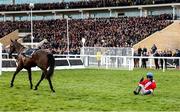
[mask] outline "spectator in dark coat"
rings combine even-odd
[[[160,59],[156,58],[154,60],[155,65],[155,69],[159,69],[159,60]],[[161,55],[157,52],[159,51],[155,51],[154,53],[154,57],[159,57]]]
[[[176,66],[177,69],[179,69],[179,67],[180,61],[179,63],[180,60],[179,59],[175,59],[174,62]],[[176,54],[175,52],[174,57],[180,57],[180,50],[176,49]]]
[[[152,54],[154,54],[156,52],[157,48],[155,44],[154,44],[151,49],[152,50]]]

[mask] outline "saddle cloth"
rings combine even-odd
[[[33,53],[39,49],[35,49],[29,48],[30,49],[26,49],[21,53],[26,57],[32,57]]]

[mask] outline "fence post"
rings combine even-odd
[[[108,69],[108,65],[109,61],[108,56],[105,57],[106,61],[106,69]]]
[[[141,54],[139,61],[139,66],[141,69],[142,65],[142,56]]]
[[[84,63],[85,67],[88,67],[89,65],[89,58],[88,60],[89,57],[84,55],[84,61],[85,59]]]
[[[151,58],[149,59],[150,63],[150,68],[152,68],[152,63],[153,59]],[[153,55],[149,55],[152,56],[153,58]]]
[[[130,60],[131,64],[131,70],[135,69],[134,68],[134,59],[133,56]]]
[[[163,72],[165,72],[165,59],[163,57]]]
[[[125,55],[123,58],[124,58],[123,62],[124,61],[123,63],[125,68],[127,64],[127,60]]]
[[[130,59],[127,59],[128,61],[129,72],[131,70],[131,66]]]
[[[118,68],[118,58],[116,57],[115,67]]]

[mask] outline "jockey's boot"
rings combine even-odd
[[[133,91],[134,93],[134,95],[138,95],[139,94],[135,91]]]
[[[138,95],[141,89],[141,86],[138,86],[134,92],[135,95]]]

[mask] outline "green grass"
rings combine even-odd
[[[55,111],[60,110],[67,111],[121,111],[119,110],[126,111],[180,111],[180,71],[174,70],[170,70],[163,73],[160,69],[159,71],[151,70],[143,70],[139,69],[132,71],[106,70],[82,69],[84,70],[66,70],[56,71],[54,75],[52,80],[56,93],[52,93],[49,88],[47,80],[44,80],[39,87],[38,91],[30,90],[27,72],[20,72],[17,76],[15,80],[14,87],[10,89],[9,84],[12,77],[12,72],[4,72],[2,76],[0,76],[0,111],[12,111],[10,110],[18,111],[48,111]],[[145,75],[148,71],[152,71],[155,75],[155,78],[157,82],[157,88],[155,91],[155,96],[140,96],[142,95],[137,96],[133,95],[132,92],[136,86],[140,78]],[[33,72],[33,84],[36,84],[40,77],[40,72]]]

